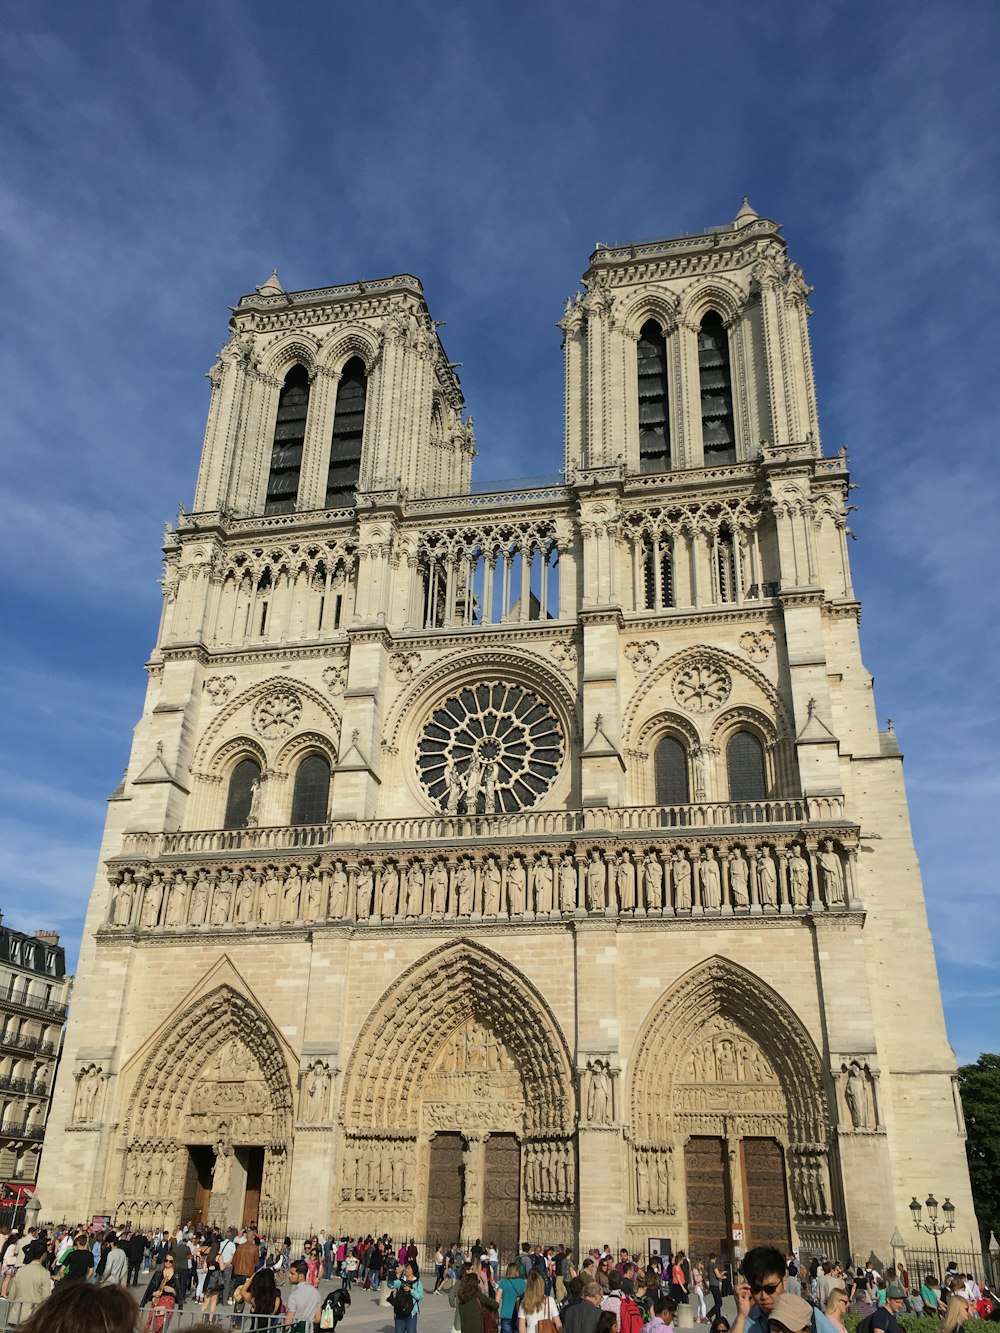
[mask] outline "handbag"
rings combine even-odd
[[[546,1314],[544,1318],[540,1318],[536,1324],[535,1333],[556,1333],[556,1326],[554,1320],[551,1316],[552,1299],[547,1296],[545,1308]]]
[[[483,1306],[481,1311],[482,1315],[482,1323],[483,1333],[499,1333],[499,1312]]]

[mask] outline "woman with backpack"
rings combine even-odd
[[[516,1261],[508,1264],[505,1277],[501,1278],[497,1288],[500,1299],[500,1308],[499,1312],[501,1333],[514,1333],[513,1323],[515,1310],[526,1289],[526,1280],[520,1276],[520,1267]]]
[[[420,1302],[425,1294],[419,1275],[419,1271],[416,1261],[406,1263],[402,1276],[394,1279],[391,1283],[389,1302],[393,1309],[395,1326],[394,1333],[416,1333]]]
[[[449,1302],[458,1312],[460,1333],[484,1333],[484,1312],[499,1312],[499,1303],[481,1290],[479,1276],[473,1268],[461,1275],[456,1289],[449,1293]]]

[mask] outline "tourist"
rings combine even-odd
[[[359,1261],[356,1249],[352,1248],[346,1252],[341,1265],[341,1277],[342,1289],[349,1292],[358,1272]]]
[[[0,1297],[6,1298],[11,1281],[19,1265],[17,1244],[21,1238],[20,1233],[14,1228],[6,1238],[0,1251],[0,1271],[2,1271],[2,1285],[0,1285]]]
[[[600,1319],[602,1298],[600,1285],[594,1279],[586,1279],[581,1276],[572,1281],[580,1284],[581,1299],[578,1303],[568,1305],[563,1314],[564,1333],[595,1333]]]
[[[608,1290],[601,1303],[601,1309],[614,1315],[616,1322],[619,1322],[619,1315],[622,1298],[621,1286],[622,1282],[622,1275],[617,1267],[608,1272]]]
[[[178,1289],[172,1256],[168,1255],[164,1261],[159,1282],[152,1296],[152,1303],[146,1326],[148,1333],[163,1333],[171,1321],[173,1311],[178,1307]]]
[[[481,1290],[477,1273],[471,1269],[463,1272],[455,1289],[449,1293],[449,1302],[457,1310],[460,1333],[483,1333],[483,1310],[499,1311],[499,1303]]]
[[[440,1291],[445,1277],[445,1253],[438,1241],[434,1257],[435,1275],[435,1283],[432,1294],[435,1294]]]
[[[844,1316],[847,1312],[850,1302],[846,1289],[840,1285],[831,1289],[823,1311],[838,1333],[847,1333],[846,1327],[843,1321]]]
[[[732,1333],[765,1333],[772,1310],[778,1297],[784,1295],[787,1272],[785,1257],[781,1252],[771,1246],[757,1246],[748,1251],[741,1264],[742,1281],[738,1284],[736,1292],[737,1316],[732,1326]],[[811,1315],[815,1333],[834,1333],[830,1321],[817,1308]],[[812,1310],[800,1297],[790,1297],[805,1305]]]
[[[669,1297],[658,1297],[654,1302],[652,1316],[647,1323],[643,1325],[642,1333],[663,1333],[672,1325],[676,1310],[675,1304]]]
[[[84,1282],[60,1283],[18,1328],[19,1333],[133,1333],[138,1316],[138,1308],[133,1297],[123,1286],[102,1287]]]
[[[812,1327],[813,1309],[802,1297],[785,1291],[777,1296],[768,1315],[767,1326],[771,1333],[809,1333]]]
[[[718,1315],[712,1322],[708,1333],[730,1333],[731,1326],[729,1321],[724,1315]]]
[[[516,1303],[522,1298],[526,1288],[526,1280],[520,1276],[520,1268],[516,1260],[507,1265],[506,1276],[500,1279],[498,1293],[500,1300],[500,1317],[501,1333],[513,1333],[513,1316]]]
[[[60,1266],[63,1281],[88,1281],[94,1268],[94,1260],[85,1233],[79,1233],[76,1238],[73,1248],[65,1256]]]
[[[225,1291],[226,1281],[225,1276],[220,1267],[218,1257],[207,1262],[203,1287],[203,1312],[205,1316],[214,1316],[220,1298]]]
[[[520,1305],[520,1313],[518,1323],[518,1333],[535,1333],[539,1322],[543,1320],[550,1320],[557,1333],[562,1328],[557,1304],[553,1298],[546,1294],[544,1278],[537,1270],[533,1270],[526,1280],[525,1292]],[[467,1333],[463,1328],[462,1333]]]
[[[682,1249],[673,1256],[670,1269],[670,1297],[677,1304],[687,1304],[689,1299],[688,1288],[688,1274],[685,1268],[686,1254]]]
[[[284,1327],[290,1327],[296,1323],[303,1323],[308,1330],[315,1320],[321,1301],[318,1290],[306,1281],[308,1268],[305,1259],[296,1259],[290,1264],[289,1271],[290,1288],[285,1303]]]
[[[723,1294],[723,1284],[726,1279],[727,1275],[724,1265],[715,1252],[709,1254],[706,1269],[706,1275],[708,1288],[712,1303],[711,1309],[708,1313],[708,1321],[711,1325],[720,1317]]]
[[[706,1298],[705,1297],[705,1275],[701,1264],[696,1261],[691,1266],[691,1284],[696,1299],[697,1311],[695,1318],[695,1323],[708,1323]]]
[[[975,1304],[959,1292],[950,1298],[940,1333],[960,1333],[966,1321],[970,1318],[976,1316]]]
[[[42,1262],[46,1253],[46,1244],[42,1241],[35,1241],[24,1252],[24,1262],[17,1270],[10,1285],[8,1296],[11,1302],[23,1302],[36,1303],[45,1299],[52,1292],[52,1278]]]
[[[234,1291],[234,1301],[244,1301],[244,1313],[251,1313],[258,1317],[250,1327],[267,1328],[273,1327],[274,1317],[279,1314],[282,1306],[281,1296],[272,1269],[265,1267],[258,1271],[239,1288]]]
[[[124,1246],[128,1264],[127,1283],[130,1286],[138,1284],[141,1271],[148,1247],[147,1238],[141,1231],[137,1231],[129,1237]]]
[[[128,1273],[128,1259],[121,1242],[117,1236],[113,1234],[109,1237],[107,1250],[104,1256],[103,1267],[99,1280],[102,1285],[127,1285]]]
[[[392,1280],[389,1302],[393,1309],[394,1315],[395,1333],[415,1333],[420,1305],[424,1291],[419,1275],[419,1269],[415,1259],[404,1264],[402,1276]]]
[[[885,1292],[885,1303],[877,1308],[871,1317],[869,1328],[873,1333],[877,1330],[883,1330],[887,1333],[900,1333],[900,1327],[898,1323],[898,1317],[905,1305],[905,1291],[900,1283],[893,1281],[887,1284]]]
[[[933,1274],[927,1274],[921,1287],[920,1293],[924,1306],[925,1315],[945,1314],[946,1307],[937,1279]]]
[[[596,1333],[619,1333],[618,1326],[615,1316],[612,1312],[602,1309],[599,1316]]]

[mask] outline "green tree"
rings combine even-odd
[[[960,1067],[958,1071],[960,1090],[968,1135],[967,1150],[975,1209],[985,1239],[991,1231],[1000,1236],[1000,1055],[983,1053],[976,1063]]]

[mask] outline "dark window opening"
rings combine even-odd
[[[711,311],[702,319],[698,339],[699,369],[705,466],[736,462],[735,437],[728,333],[718,312]]]
[[[727,767],[730,802],[766,800],[767,788],[763,747],[757,737],[748,732],[740,731],[733,736],[727,747]]]
[[[656,801],[657,805],[680,805],[689,803],[689,794],[687,756],[684,746],[673,737],[667,736],[660,740],[654,753],[654,762]]]
[[[327,822],[331,771],[329,762],[324,755],[314,754],[304,759],[297,769],[294,786],[291,824],[322,824]]]
[[[304,365],[294,365],[287,374],[279,398],[265,508],[266,515],[293,512],[296,507],[309,398],[309,377]]]
[[[230,829],[245,827],[251,810],[254,783],[259,782],[261,774],[260,766],[255,759],[245,758],[238,763],[231,776],[225,816],[224,827]]]
[[[366,404],[367,380],[364,363],[355,356],[345,365],[337,388],[325,503],[327,508],[353,506],[359,477]]]
[[[663,331],[655,321],[650,320],[641,328],[637,351],[640,472],[653,473],[669,470],[670,465],[670,443],[666,343]]]

